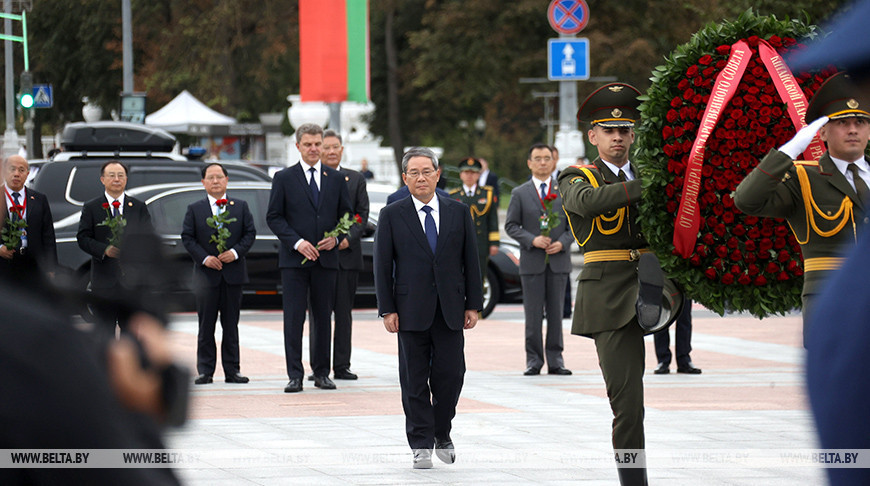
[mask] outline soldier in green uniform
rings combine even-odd
[[[459,165],[462,187],[453,190],[449,193],[452,198],[465,204],[469,207],[475,225],[480,266],[483,278],[485,279],[489,257],[498,253],[500,238],[498,222],[498,201],[492,187],[478,185],[482,165],[477,159],[469,157],[462,160]]]
[[[619,466],[631,461],[633,467],[618,467],[619,478],[622,485],[645,485],[647,480],[643,450],[645,446],[643,420],[644,329],[639,325],[636,308],[638,296],[638,269],[641,254],[649,252],[637,221],[637,204],[641,197],[641,183],[638,170],[629,160],[629,151],[635,137],[633,126],[638,117],[639,91],[628,84],[614,83],[605,86],[592,93],[582,104],[578,113],[578,120],[589,124],[588,139],[598,148],[599,156],[592,164],[567,167],[559,175],[559,186],[564,206],[574,237],[584,254],[584,265],[579,276],[572,333],[592,338],[595,344],[611,407],[614,414],[612,440]]]
[[[870,182],[870,166],[865,153],[870,137],[870,102],[850,81],[848,75],[841,73],[828,79],[816,93],[807,110],[805,118],[809,125],[798,132],[793,139],[777,150],[771,150],[758,165],[739,185],[734,193],[735,206],[746,214],[787,219],[801,247],[804,263],[804,282],[802,294],[802,306],[804,345],[807,345],[808,320],[814,295],[821,290],[823,281],[843,263],[843,255],[855,246],[860,229],[868,223],[868,186]],[[828,148],[819,161],[797,161],[817,133]]]

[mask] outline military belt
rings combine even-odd
[[[616,261],[635,261],[639,259],[641,254],[648,253],[652,251],[646,247],[642,249],[618,250],[602,250],[586,252],[584,254],[584,263]]]
[[[809,258],[804,260],[804,272],[816,271],[835,270],[841,266],[845,259],[841,257],[818,257],[814,258]]]

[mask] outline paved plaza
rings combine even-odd
[[[179,464],[178,475],[189,485],[262,485],[553,484],[613,485],[618,483],[610,443],[611,416],[592,341],[570,334],[565,320],[565,363],[574,376],[524,376],[522,306],[501,304],[492,315],[466,334],[467,375],[452,434],[457,450],[457,463],[448,466],[435,459],[432,470],[413,470],[405,437],[397,370],[397,339],[385,331],[373,308],[355,311],[352,368],[361,378],[357,381],[336,381],[338,390],[324,392],[307,380],[302,393],[286,394],[281,311],[243,311],[240,327],[242,373],[252,379],[247,385],[225,384],[219,370],[212,385],[193,387],[189,424],[167,434],[167,447],[196,459],[193,463]],[[647,338],[647,372],[645,376],[646,434],[650,485],[824,485],[824,470],[799,457],[817,446],[804,390],[799,314],[760,320],[743,314],[721,317],[695,305],[692,361],[704,370],[702,375],[651,374],[656,363],[651,336]],[[193,368],[195,363],[196,314],[175,314],[171,325],[173,345],[180,359]]]

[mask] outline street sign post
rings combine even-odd
[[[588,38],[560,38],[548,40],[548,79],[552,81],[566,81],[587,80],[590,76],[589,43]]]
[[[51,84],[35,84],[32,89],[32,91],[34,102],[34,108],[53,108],[53,92]]]
[[[578,33],[584,29],[589,20],[589,8],[585,0],[552,0],[548,9],[548,19],[552,28],[561,34],[568,35],[573,35]]]

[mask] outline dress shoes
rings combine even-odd
[[[454,446],[452,440],[448,438],[444,440],[440,440],[436,438],[435,441],[435,452],[437,457],[443,462],[447,464],[453,464],[456,458]]]
[[[213,383],[213,379],[212,375],[201,374],[195,379],[194,383],[197,385],[200,385]]]
[[[433,464],[431,458],[431,450],[427,449],[416,449],[412,452],[414,453],[413,462],[413,469],[429,469],[433,467]]]
[[[661,314],[662,294],[664,283],[664,275],[657,257],[652,253],[645,253],[640,255],[637,272],[638,276],[638,295],[636,303],[636,312],[639,325],[648,332],[658,326]]]
[[[314,374],[310,374],[309,376],[308,374],[307,380],[310,381],[314,381],[315,377]]]
[[[334,379],[343,380],[357,380],[359,377],[348,369],[346,370],[335,371],[333,374]]]
[[[242,384],[250,382],[249,378],[244,376],[239,373],[233,373],[225,377],[225,383],[235,383]]]
[[[528,376],[540,375],[540,368],[530,367],[529,367],[524,371],[523,375]]]
[[[654,370],[654,374],[669,374],[669,364],[663,363],[665,362],[660,362]]]
[[[315,387],[320,388],[326,390],[331,390],[336,389],[335,383],[327,376],[323,376],[321,377],[315,376],[314,381]]]
[[[560,367],[556,368],[549,368],[548,370],[548,374],[553,375],[572,375],[571,371],[563,367]]]
[[[284,390],[285,393],[293,393],[303,391],[302,380],[298,378],[294,378],[290,379]]]
[[[685,366],[677,367],[677,373],[694,374],[701,374],[702,370],[694,366],[691,362],[687,362]]]

